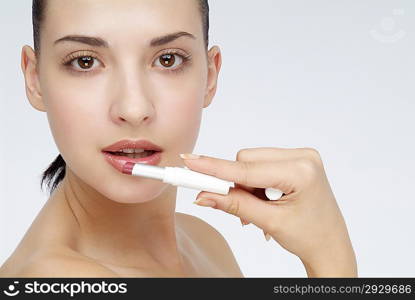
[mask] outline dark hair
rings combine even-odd
[[[66,163],[60,153],[55,159],[42,174],[41,181],[41,190],[45,182],[51,195],[59,183],[65,176],[66,170]],[[32,5],[33,38],[34,42],[34,49],[37,57],[39,57],[40,51],[40,40],[41,28],[45,17],[45,13],[47,4],[47,0],[33,0]],[[199,4],[199,10],[201,14],[205,47],[207,50],[209,42],[209,7],[208,0],[197,0]]]
[[[43,23],[45,17],[45,13],[47,4],[47,0],[33,0],[32,5],[32,12],[33,32],[33,36],[35,53],[38,54],[40,53],[40,40],[41,26]],[[209,5],[208,0],[196,0],[199,5],[199,10],[201,14],[205,47],[208,48],[209,40]]]

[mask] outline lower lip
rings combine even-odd
[[[121,173],[122,173],[123,167],[127,162],[138,163],[140,163],[152,165],[157,165],[160,163],[161,159],[161,151],[155,152],[151,155],[146,157],[140,158],[133,158],[125,157],[114,155],[110,153],[102,151],[107,161],[116,169]]]

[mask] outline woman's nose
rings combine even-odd
[[[154,113],[154,109],[151,97],[151,88],[144,77],[144,72],[140,73],[140,71],[136,70],[132,72],[126,72],[121,76],[119,76],[113,84],[117,86],[116,92],[114,93],[112,101],[112,110],[111,114],[113,119],[118,123],[127,123],[135,127],[140,126],[141,123],[151,118]]]

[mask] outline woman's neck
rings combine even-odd
[[[152,266],[156,265],[167,269],[180,271],[183,266],[183,258],[180,248],[180,232],[176,226],[175,202],[177,190],[175,186],[170,186],[156,198],[143,203],[131,204],[119,203],[104,197],[88,186],[77,177],[68,169],[65,177],[56,189],[51,198],[61,202],[74,220],[67,221],[73,226],[70,232],[74,232],[78,252],[97,260],[119,266],[138,267]]]

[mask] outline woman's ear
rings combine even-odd
[[[221,68],[222,60],[220,49],[218,46],[213,46],[208,52],[208,73],[207,86],[204,104],[204,108],[210,105],[215,94],[217,89],[218,76]]]
[[[22,47],[21,60],[21,66],[25,80],[25,87],[27,97],[31,105],[36,109],[43,112],[46,112],[46,108],[44,104],[41,92],[39,78],[37,70],[37,64],[38,62],[36,58],[35,53],[31,47],[27,45]]]

